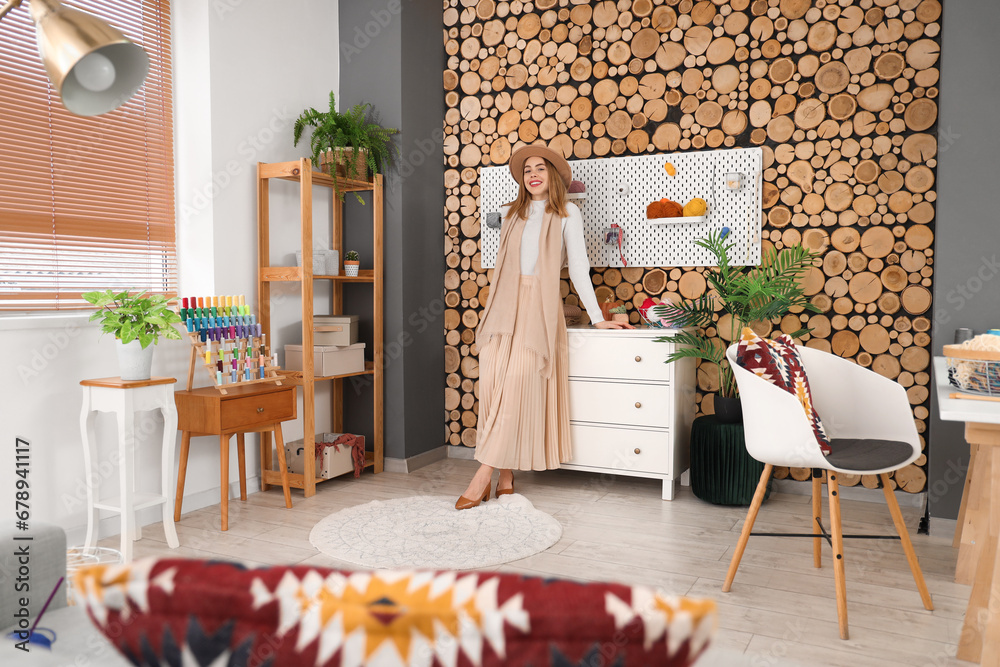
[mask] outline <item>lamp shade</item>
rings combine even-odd
[[[30,9],[37,31],[37,42],[40,55],[49,77],[63,104],[72,113],[83,116],[97,115],[116,109],[130,99],[140,88],[148,72],[150,59],[142,48],[130,41],[120,32],[103,21],[87,13],[64,6],[57,0],[31,0]]]

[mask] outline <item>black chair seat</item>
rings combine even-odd
[[[826,457],[828,463],[837,468],[861,471],[871,471],[897,467],[910,458],[913,452],[912,446],[906,442],[874,439],[853,439],[831,439],[830,444],[832,452]]]

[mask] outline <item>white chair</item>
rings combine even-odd
[[[879,475],[894,524],[925,608],[932,611],[933,605],[896,499],[890,486],[888,474],[911,463],[920,456],[920,443],[905,390],[898,383],[840,357],[807,347],[798,347],[809,382],[814,406],[831,441],[832,453],[825,457],[818,444],[810,422],[796,396],[739,366],[736,361],[737,345],[733,344],[726,352],[737,382],[741,398],[746,446],[750,455],[765,464],[722,590],[730,590],[764,497],[774,465],[812,469],[812,505],[815,567],[821,567],[821,547],[823,538],[832,544],[840,637],[848,640],[847,603],[841,520],[837,473],[860,475]],[[827,470],[831,531],[833,535],[827,536],[820,521],[822,470]]]

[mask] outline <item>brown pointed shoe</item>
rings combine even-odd
[[[505,495],[514,494],[514,481],[512,475],[511,483],[511,487],[508,489],[499,489],[499,478],[495,492],[495,497],[499,498],[500,496]]]
[[[479,506],[482,502],[486,502],[489,498],[490,492],[490,488],[488,484],[481,500],[471,500],[462,495],[456,503],[455,508],[458,510],[470,509]]]

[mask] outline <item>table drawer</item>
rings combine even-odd
[[[671,344],[654,342],[653,338],[641,337],[586,335],[570,335],[569,346],[569,377],[576,377],[623,379],[638,379],[668,382],[671,375],[670,365],[663,363],[673,348]]]
[[[572,423],[570,427],[573,452],[570,464],[607,469],[611,474],[616,470],[638,471],[659,474],[672,475],[669,432],[665,429],[622,428]]]
[[[221,426],[224,431],[252,425],[294,419],[296,415],[296,395],[294,386],[285,391],[282,391],[229,399],[221,401]]]
[[[673,388],[666,384],[647,384],[603,381],[571,380],[569,384],[570,420],[656,427],[669,427],[672,419]]]

